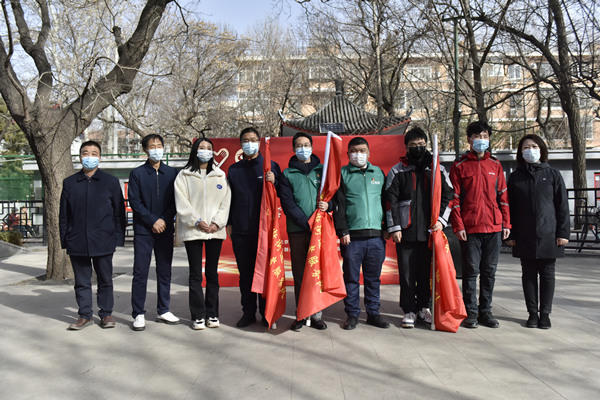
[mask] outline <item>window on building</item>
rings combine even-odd
[[[504,68],[503,64],[489,64],[487,68],[487,75],[490,77],[500,77],[504,76]]]
[[[508,78],[511,80],[520,80],[522,77],[522,70],[521,66],[516,64],[513,64],[508,66],[507,70],[508,74]]]
[[[544,108],[548,110],[553,110],[553,109],[557,110],[561,109],[560,99],[557,92],[553,89],[541,89],[540,92],[540,107]]]
[[[403,97],[404,97],[405,109],[409,109],[411,107],[416,110],[426,109],[431,106],[432,99],[432,95],[431,91],[421,90],[418,91],[414,90],[406,90]]]
[[[540,75],[543,77],[549,77],[553,75],[554,73],[549,63],[541,63],[540,68]]]
[[[411,66],[407,66],[406,71],[406,78],[410,81],[427,81],[431,80],[432,72],[431,66],[417,66],[413,65]]]
[[[524,111],[523,94],[513,94],[509,99],[509,105],[510,107],[509,112],[509,116],[514,118],[517,117],[521,117],[524,115]]]
[[[594,136],[594,120],[593,116],[583,115],[582,115],[580,119],[580,128],[584,134],[587,141],[588,140],[593,140]]]

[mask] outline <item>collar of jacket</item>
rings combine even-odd
[[[97,169],[95,173],[90,177],[88,177],[85,173],[83,169],[82,169],[78,172],[77,181],[78,181],[90,179],[99,180],[100,178],[99,173],[102,173],[100,169]]]
[[[348,168],[349,172],[353,173],[358,172],[371,172],[375,171],[374,167],[368,160],[365,168],[360,168],[350,163],[348,164]]]
[[[224,176],[225,174],[222,170],[215,165],[213,163],[213,168],[211,172],[205,176],[210,177]],[[189,168],[184,168],[186,169],[182,169],[180,173],[187,176],[195,177],[200,178],[201,176],[200,171],[196,171],[192,172]]]
[[[484,156],[480,159],[478,157],[476,152],[474,151],[470,151],[465,154],[464,154],[462,158],[465,159],[480,161],[487,160],[485,159],[491,158],[495,159],[492,155],[491,157],[491,153],[487,151],[484,152]]]
[[[258,156],[256,158],[249,160],[243,157],[241,161],[245,164],[243,165],[252,166],[263,161],[264,158],[263,157],[261,153],[259,152]]]
[[[546,163],[526,163],[524,164],[519,165],[519,168],[523,169],[529,172],[532,170],[539,170],[551,167]]]
[[[306,174],[307,174],[320,164],[320,160],[315,154],[311,154],[311,161],[308,163],[304,163],[299,160],[296,155],[292,156],[289,161],[288,166],[290,168],[296,169]]]
[[[146,171],[148,174],[152,174],[157,173],[154,171],[157,171],[151,164],[149,160],[147,160],[144,165],[144,167]],[[164,164],[161,160],[158,171],[160,173],[164,173]]]

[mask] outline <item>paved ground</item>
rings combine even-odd
[[[187,306],[187,269],[184,249],[176,249],[172,294],[172,311],[185,319],[181,325],[170,326],[154,323],[155,281],[150,284],[147,330],[137,333],[130,329],[131,246],[118,250],[115,259],[115,273],[124,273],[115,279],[115,316],[118,324],[115,329],[103,330],[96,325],[79,332],[66,331],[66,326],[77,318],[73,288],[68,285],[54,285],[30,279],[44,273],[46,253],[44,248],[36,247],[31,252],[0,259],[0,397],[6,399],[298,399],[599,399],[600,392],[600,257],[570,256],[558,262],[557,285],[551,330],[528,329],[523,326],[526,315],[520,281],[520,267],[510,255],[502,254],[495,292],[494,311],[501,324],[500,328],[461,329],[455,334],[431,331],[419,326],[411,330],[399,328],[398,285],[385,286],[382,290],[382,313],[394,326],[384,330],[365,325],[363,315],[359,327],[353,331],[343,331],[340,326],[345,318],[341,302],[324,311],[329,330],[319,331],[305,327],[299,333],[288,330],[294,309],[292,288],[288,288],[288,311],[278,323],[278,330],[267,332],[258,323],[243,331],[233,327],[240,315],[238,288],[222,288],[221,293],[221,329],[190,330]]]

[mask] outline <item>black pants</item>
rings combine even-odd
[[[538,273],[539,275],[539,312],[551,314],[552,304],[555,287],[555,263],[556,259],[529,259],[521,258],[522,272],[522,283],[526,306],[529,313],[534,313],[538,311]]]
[[[219,239],[213,239],[211,240],[196,240],[184,242],[186,249],[190,269],[189,274],[189,304],[192,320],[201,319],[219,316],[218,309],[219,297],[218,264],[223,240]],[[203,244],[206,249],[205,265],[206,285],[206,299],[203,294],[202,281],[202,254]]]
[[[78,313],[81,318],[91,319],[93,315],[92,306],[92,286],[91,282],[92,276],[92,266],[96,273],[97,281],[97,305],[99,309],[98,315],[101,319],[112,314],[114,304],[112,275],[113,267],[112,261],[113,253],[107,255],[90,257],[88,256],[70,256],[71,263],[74,271],[76,300],[79,307]]]
[[[255,315],[257,308],[257,300],[260,313],[264,315],[265,304],[265,300],[261,295],[251,291],[257,254],[258,242],[258,234],[254,235],[243,235],[233,234],[231,238],[234,253],[239,273],[239,285],[241,296],[241,300],[242,310],[245,315]]]
[[[403,242],[396,245],[398,260],[400,288],[400,306],[405,314],[411,312],[415,313],[423,308],[429,308],[431,293],[430,288],[431,260],[432,254],[427,242]]]

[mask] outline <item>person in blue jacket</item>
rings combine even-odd
[[[134,249],[134,258],[132,288],[131,298],[133,323],[133,330],[140,331],[145,329],[145,311],[144,307],[147,290],[147,284],[152,254],[154,250],[156,266],[157,286],[157,316],[156,321],[168,324],[178,324],[181,320],[171,312],[169,307],[174,234],[174,217],[176,213],[174,190],[174,182],[178,171],[162,162],[164,150],[164,139],[158,134],[149,134],[142,139],[142,147],[148,158],[144,164],[132,170],[129,177],[128,194],[129,203],[133,211]]]
[[[259,312],[263,315],[262,320],[263,325],[268,326],[268,323],[264,316],[265,300],[262,296],[251,291],[257,253],[260,213],[263,183],[263,167],[264,157],[259,153],[260,141],[260,134],[255,128],[249,127],[240,132],[240,141],[243,153],[243,159],[230,166],[228,172],[228,177],[231,193],[231,201],[227,232],[232,241],[232,245],[240,277],[239,282],[242,310],[243,314],[236,326],[240,328],[246,327],[256,321],[257,299]],[[279,165],[271,160],[271,169],[264,178],[278,186],[282,176]]]
[[[80,159],[83,169],[64,180],[60,203],[59,225],[61,244],[70,257],[75,279],[75,291],[79,317],[77,321],[69,326],[68,330],[79,330],[93,324],[92,297],[91,279],[93,266],[97,276],[97,304],[99,308],[100,326],[104,328],[111,328],[116,325],[112,313],[114,304],[112,274],[113,267],[112,258],[117,246],[123,246],[126,223],[124,201],[119,180],[99,169],[101,146],[95,141],[87,141],[82,144],[80,151]]]

